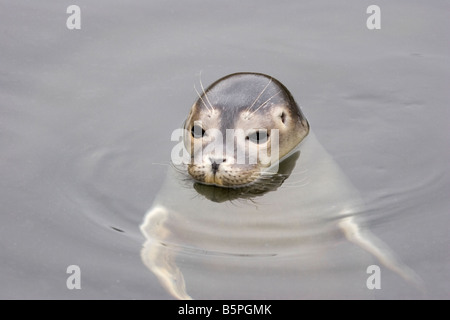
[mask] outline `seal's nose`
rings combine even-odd
[[[214,173],[215,175],[218,170],[220,164],[218,164],[215,162],[213,162],[211,166],[212,166],[213,175]]]
[[[225,158],[217,159],[213,158],[209,158],[209,159],[211,163],[211,167],[214,175],[217,172],[221,163],[226,162],[226,160]]]

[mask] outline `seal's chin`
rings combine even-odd
[[[215,163],[203,163],[199,164],[188,164],[188,172],[191,177],[199,183],[221,187],[236,188],[248,186],[258,180],[261,176],[262,169],[260,165],[240,165],[223,163],[219,165]]]

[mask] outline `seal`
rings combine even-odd
[[[214,265],[219,270],[234,270],[233,276],[244,275],[243,279],[237,279],[235,286],[247,279],[263,266],[282,265],[284,275],[289,268],[297,275],[317,267],[317,261],[339,241],[339,234],[369,253],[381,263],[411,283],[420,287],[420,278],[395,256],[390,248],[360,224],[360,217],[365,208],[359,193],[319,141],[286,87],[270,76],[254,73],[236,73],[220,79],[204,90],[192,107],[184,125],[183,144],[188,152],[186,163],[169,169],[165,182],[146,215],[140,229],[146,240],[141,251],[142,260],[170,294],[178,299],[191,299],[191,293],[201,298],[210,297],[205,291],[205,287],[221,287],[217,279],[226,279],[222,285],[227,286],[232,278],[218,274],[202,282],[200,278],[210,276]],[[241,134],[233,135],[231,147],[225,142],[226,130],[241,130]],[[372,263],[353,261],[352,268],[364,270]],[[250,154],[255,148],[258,152],[255,160],[246,155],[239,160],[239,150]],[[270,282],[272,296],[264,298],[277,298],[275,284]],[[275,138],[277,131],[279,135],[279,147],[277,151]],[[266,277],[253,279],[253,286]],[[197,279],[192,283],[186,283],[185,278]],[[255,297],[260,293],[259,288],[255,287]]]
[[[251,184],[261,178],[263,171],[287,155],[302,141],[309,131],[309,124],[288,89],[280,82],[272,77],[263,74],[253,73],[235,73],[220,79],[207,88],[192,107],[184,126],[186,131],[185,144],[193,158],[200,161],[191,161],[188,167],[188,172],[195,180],[207,184],[234,187]],[[228,135],[229,131],[242,133],[240,139],[235,135]],[[243,156],[242,161],[238,161],[239,150]],[[255,155],[255,161],[251,161],[252,150]],[[195,149],[195,143],[200,147]]]

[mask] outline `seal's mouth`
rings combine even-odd
[[[258,170],[258,173],[253,175],[250,182],[239,184],[234,183],[230,184],[223,184],[227,180],[215,180],[211,183],[205,182],[205,179],[200,180],[195,178],[190,172],[191,177],[195,180],[193,186],[196,191],[210,200],[216,202],[221,202],[230,201],[238,199],[252,199],[278,189],[290,175],[300,154],[296,152],[280,163],[279,167],[277,172],[273,173],[263,170]],[[195,172],[195,168],[191,168],[191,172]]]
[[[264,190],[271,189],[271,186],[278,187],[290,174],[300,154],[297,150],[272,167],[257,164],[236,164],[226,160],[219,162],[208,158],[208,162],[203,162],[198,164],[194,163],[188,164],[187,169],[190,176],[198,184],[217,187],[227,189],[238,189],[255,188],[259,190]]]
[[[220,187],[233,188],[245,187],[257,181],[261,176],[261,168],[257,165],[241,165],[228,163],[225,161],[220,162],[211,160],[209,163],[193,164],[188,165],[188,172],[193,179],[200,183],[207,185],[212,185]]]

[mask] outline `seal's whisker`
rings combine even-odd
[[[213,110],[211,110],[205,102],[204,100],[196,88],[195,84],[194,87],[194,88],[198,96],[206,108],[207,108],[212,114]]]
[[[169,164],[170,168],[171,167],[178,173],[183,175],[184,176],[189,178],[190,177],[185,167],[181,165],[176,165],[171,162]]]
[[[285,175],[290,175],[294,176],[299,175],[303,175],[307,173],[308,173],[308,169],[304,169],[304,170],[297,172],[292,172],[291,174],[287,174]]]
[[[204,88],[201,78],[201,73],[200,71],[200,76],[199,74],[200,80],[199,78],[200,82],[201,88],[206,99],[210,106],[213,112],[214,110],[214,108],[211,103]]]
[[[265,184],[277,184],[281,181],[286,179],[287,178],[274,175],[276,176],[261,176],[255,175],[251,177],[261,182],[262,182]]]
[[[261,92],[254,101],[251,106],[249,106],[246,110],[246,112],[250,111],[250,110],[255,104],[259,99],[261,96],[265,91],[272,81],[272,78],[270,78],[269,82],[267,84],[263,89]]]
[[[286,188],[297,188],[304,187],[308,185],[309,185],[309,180],[308,182],[301,184],[296,185],[292,185],[285,183],[282,185]]]
[[[309,183],[309,179],[301,179],[303,180],[293,181],[287,181],[285,184],[289,186],[295,186],[306,183]]]
[[[250,117],[255,113],[261,108],[269,102],[271,101],[271,99],[278,95],[280,92],[281,94],[281,90],[280,90],[275,94],[273,95],[267,100],[263,103],[247,117]]]
[[[150,164],[155,165],[160,165],[165,166],[169,166],[172,164],[170,162],[164,163],[158,163],[154,162]]]

